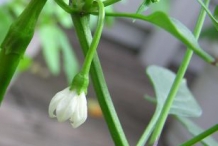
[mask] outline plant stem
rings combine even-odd
[[[200,134],[189,140],[180,145],[181,146],[191,146],[203,139],[210,135],[211,135],[215,132],[218,131],[218,124],[217,124],[212,127],[206,130]]]
[[[86,54],[85,60],[83,64],[83,66],[81,72],[86,75],[88,75],[90,70],[91,64],[94,56],[97,49],[98,43],[99,45],[99,40],[100,40],[104,24],[105,12],[103,3],[99,0],[97,1],[99,5],[99,12],[98,21],[95,34],[94,35],[93,39],[91,43],[90,48]]]
[[[189,49],[187,50],[182,63],[180,67],[178,72],[171,89],[166,100],[162,111],[158,121],[157,124],[156,128],[154,129],[154,133],[152,135],[150,143],[152,145],[158,141],[160,135],[166,120],[170,109],[173,102],[174,98],[175,97],[180,86],[180,84],[183,78],[188,66],[192,56],[193,52],[193,51]]]
[[[106,84],[101,66],[100,62],[97,55],[95,53],[90,70],[92,80],[97,97],[103,113],[106,121],[113,140],[116,146],[127,146],[129,145],[126,138],[124,133],[117,115]],[[71,14],[74,24],[74,26],[84,54],[86,54],[89,50],[92,39],[91,32],[89,26],[89,15],[86,15],[82,16],[79,14],[73,14],[72,16]]]
[[[76,10],[72,8],[68,5],[62,0],[55,0],[56,3],[64,10],[68,13],[72,13],[71,14],[76,12]]]
[[[156,123],[157,123],[158,119],[160,115],[160,110],[156,109],[154,115],[153,114],[152,118],[149,123],[144,132],[140,138],[136,146],[144,146],[146,143],[154,128]]]
[[[166,100],[162,111],[161,112],[156,128],[155,128],[153,133],[149,144],[152,145],[157,145],[158,141],[164,125],[168,116],[168,114],[169,112],[174,99],[180,86],[180,84],[188,67],[190,61],[192,56],[193,52],[192,50],[188,48],[186,52],[181,65],[179,69],[176,77]],[[206,13],[202,8],[199,15],[194,32],[194,36],[198,39],[203,25],[205,19]],[[205,0],[205,3],[208,7],[209,3],[209,0]]]

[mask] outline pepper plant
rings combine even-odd
[[[201,7],[194,31],[191,31],[179,21],[165,13],[160,11],[155,11],[147,15],[143,15],[142,12],[148,9],[151,5],[155,5],[160,0],[143,0],[136,13],[127,13],[105,12],[105,8],[119,2],[119,0],[69,0],[69,5],[62,0],[55,0],[56,4],[60,6],[72,19],[76,33],[85,57],[83,65],[81,69],[73,79],[69,87],[56,94],[52,100],[49,107],[49,113],[50,117],[57,117],[58,121],[62,122],[68,119],[70,120],[74,128],[80,126],[87,119],[87,105],[86,100],[87,88],[89,84],[89,75],[91,76],[92,82],[100,105],[115,145],[120,146],[128,146],[129,144],[117,115],[106,84],[97,51],[98,46],[104,25],[105,17],[122,18],[145,21],[145,23],[150,23],[163,29],[187,46],[187,49],[178,71],[176,75],[166,68],[155,66],[149,66],[146,71],[155,89],[156,98],[146,97],[156,104],[156,110],[150,122],[136,145],[141,146],[147,144],[153,146],[157,145],[168,115],[171,114],[179,121],[194,135],[193,138],[180,145],[185,146],[191,146],[198,142],[208,145],[218,145],[216,141],[211,138],[206,140],[204,138],[212,134],[218,130],[218,125],[212,125],[209,129],[204,131],[187,118],[200,116],[202,111],[197,102],[188,88],[184,76],[193,54],[196,54],[206,62],[217,67],[217,58],[215,58],[200,47],[198,40],[205,20],[205,16],[208,15],[214,27],[218,30],[218,5],[212,14],[208,7],[211,0],[197,0]],[[0,55],[0,102],[2,102],[7,88],[16,69],[25,52],[27,46],[32,39],[38,18],[43,16],[39,14],[48,0],[31,0],[19,17],[12,23],[5,38],[1,44]],[[90,15],[98,16],[97,23],[94,35],[92,35],[90,25]]]

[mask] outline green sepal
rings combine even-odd
[[[71,90],[76,90],[76,91],[79,95],[83,92],[85,92],[85,94],[87,94],[87,90],[89,83],[89,76],[82,73],[78,73],[74,78],[71,84],[70,89]]]

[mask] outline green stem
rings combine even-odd
[[[154,114],[152,118],[149,123],[149,124],[146,128],[144,132],[140,138],[136,146],[144,146],[146,143],[154,128],[157,122],[160,115],[160,110],[156,109]]]
[[[99,0],[96,2],[98,2],[99,8],[99,12],[98,21],[95,34],[94,35],[92,42],[90,46],[90,48],[87,53],[83,65],[81,72],[86,75],[88,75],[90,70],[91,64],[94,56],[101,37],[102,32],[104,24],[105,12],[103,3]]]
[[[126,138],[120,123],[117,115],[112,101],[106,84],[101,66],[100,62],[98,58],[97,54],[96,54],[93,59],[92,64],[90,70],[91,75],[95,91],[100,105],[106,121],[113,140],[116,146],[127,146],[129,145]],[[71,15],[74,23],[74,26],[84,54],[88,52],[90,44],[91,44],[92,40],[91,32],[88,23],[89,25],[89,15],[86,15],[82,16],[78,14],[73,14],[75,15]]]
[[[192,56],[193,52],[192,50],[188,48],[186,52],[183,60],[181,65],[179,69],[176,77],[166,100],[162,111],[156,126],[153,133],[150,141],[150,145],[157,145],[158,141],[164,125],[168,116],[171,106],[180,86],[180,84],[183,78],[188,66]],[[203,25],[205,19],[206,13],[202,8],[198,18],[194,32],[194,36],[198,39]],[[209,0],[205,0],[205,3],[208,7],[209,1]]]
[[[200,141],[208,136],[213,134],[214,132],[218,131],[218,124],[217,124],[212,127],[206,130],[200,134],[189,140],[180,145],[181,146],[192,146],[196,143]]]
[[[216,19],[213,15],[208,8],[201,0],[197,0],[201,5],[207,13],[211,20],[217,25],[218,24],[218,20],[216,20]]]
[[[55,0],[55,1],[62,9],[66,11],[66,12],[71,14],[76,12],[76,10],[72,8],[68,5],[62,0]]]
[[[169,94],[166,100],[160,116],[158,121],[157,124],[156,128],[154,130],[154,134],[153,132],[150,142],[151,146],[152,145],[158,142],[159,138],[160,135],[166,120],[170,109],[173,102],[174,98],[176,95],[179,88],[181,82],[183,78],[188,66],[192,56],[193,52],[193,51],[189,49],[187,50],[182,63],[180,67],[176,77]]]
[[[99,9],[99,14],[98,21],[95,34],[94,35],[94,36],[89,49],[87,53],[81,70],[74,78],[71,84],[70,90],[76,90],[78,94],[81,94],[83,92],[87,93],[87,89],[89,82],[89,74],[92,61],[97,49],[102,32],[104,24],[105,12],[103,3],[99,0],[97,0],[98,5]]]
[[[83,7],[84,10],[88,10],[92,8],[93,2],[96,2],[92,0],[85,0],[85,3]]]

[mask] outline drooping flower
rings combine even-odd
[[[84,123],[87,118],[87,102],[86,97],[84,92],[81,92],[78,96],[78,93],[74,90],[70,90],[69,86],[68,88],[65,89],[57,93],[52,99],[49,106],[49,115],[51,118],[55,118],[56,117],[59,122],[63,122],[69,119],[70,120],[73,127],[73,128],[77,128],[79,126]]]

